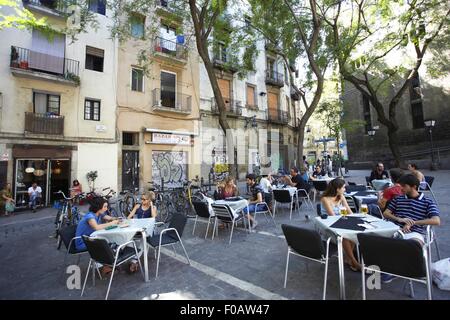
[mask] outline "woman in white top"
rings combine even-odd
[[[348,214],[352,214],[352,211],[349,206],[346,200],[344,195],[345,191],[345,181],[339,178],[336,178],[329,183],[321,198],[321,212],[326,214],[330,216],[340,215],[340,209],[345,208]],[[361,266],[355,257],[353,253],[355,247],[355,243],[347,239],[343,239],[343,247],[345,254],[345,263],[349,266],[352,271],[361,271]]]

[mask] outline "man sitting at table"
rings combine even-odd
[[[308,182],[303,179],[299,172],[298,168],[294,167],[290,170],[291,177],[287,176],[284,177],[284,180],[287,185],[295,187],[298,189],[305,189],[308,194],[311,188],[311,187]]]
[[[405,239],[412,239],[418,241],[422,246],[425,242],[426,228],[427,225],[440,225],[439,211],[435,203],[429,198],[422,193],[418,192],[420,181],[413,174],[408,174],[400,177],[398,181],[404,194],[396,197],[391,200],[384,212],[384,217],[391,220],[396,224],[403,228],[393,236]],[[391,281],[396,277],[383,274],[382,281],[386,283]]]
[[[371,173],[369,181],[376,180],[384,180],[389,179],[389,175],[387,171],[384,168],[384,167],[383,163],[379,162],[375,168]]]
[[[391,200],[384,212],[384,217],[391,220],[402,228],[400,235],[406,239],[413,239],[418,241],[422,244],[425,244],[424,236],[426,233],[426,225],[440,225],[439,211],[435,203],[418,190],[420,182],[413,174],[408,174],[400,177],[398,181],[404,194],[396,197]]]
[[[327,174],[322,170],[322,169],[320,165],[317,165],[314,171],[310,177],[311,180],[315,180],[319,179]]]
[[[246,178],[246,182],[250,189],[252,196],[250,200],[248,201],[249,205],[243,209],[244,214],[246,215],[245,217],[250,220],[251,224],[251,227],[254,228],[257,226],[257,223],[250,213],[255,212],[258,205],[260,203],[264,201],[263,198],[264,192],[260,185],[259,186],[256,182],[256,175],[254,174],[247,174]],[[261,208],[265,205],[261,205],[257,208],[260,209],[267,209],[265,208]],[[247,210],[248,207],[248,212]]]

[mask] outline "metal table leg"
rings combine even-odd
[[[344,268],[343,248],[342,244],[343,238],[339,236],[337,238],[338,256],[339,272],[340,292],[340,297],[341,301],[346,299],[345,294],[345,287]]]
[[[147,282],[149,281],[148,272],[148,263],[147,250],[148,250],[146,238],[146,233],[144,229],[141,233],[142,234],[143,248],[144,264],[144,268],[145,282]]]

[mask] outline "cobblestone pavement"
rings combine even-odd
[[[301,258],[291,257],[287,288],[283,289],[283,284],[287,247],[280,227],[282,223],[313,227],[312,219],[306,221],[304,217],[305,211],[313,218],[316,213],[306,210],[303,205],[300,217],[297,213],[290,222],[287,208],[282,213],[277,210],[276,227],[266,221],[260,216],[256,233],[247,234],[243,229],[235,230],[231,245],[228,244],[229,229],[219,230],[219,236],[213,240],[204,238],[206,224],[198,222],[195,235],[192,235],[193,220],[189,220],[182,238],[191,259],[191,265],[186,264],[179,247],[176,257],[171,248],[163,251],[161,256],[159,277],[155,279],[156,260],[151,249],[148,257],[150,281],[145,284],[140,274],[129,275],[122,271],[115,275],[109,299],[210,299],[214,300],[285,299],[321,299],[323,279],[323,267],[313,262],[305,263]],[[67,275],[63,264],[64,252],[56,250],[56,240],[52,238],[55,209],[47,208],[34,213],[24,213],[11,217],[0,218],[0,299],[80,299],[80,289],[69,290],[66,285]],[[450,171],[439,171],[430,174],[437,176],[433,186],[441,211],[442,226],[436,229],[442,257],[450,257],[450,228],[448,224],[450,203],[449,191]],[[398,279],[389,284],[382,285],[382,290],[369,290],[367,294],[368,299],[411,299],[404,286],[404,281]],[[360,274],[345,270],[347,299],[361,299],[361,281]],[[332,258],[329,269],[327,299],[339,299],[339,293],[337,260]],[[107,280],[97,280],[94,288],[90,279],[83,299],[103,299],[106,292]],[[365,171],[351,171],[347,180],[363,183]],[[433,299],[450,299],[450,292],[442,291],[433,285]],[[415,299],[426,299],[425,285],[415,284]],[[88,259],[85,255],[80,262],[83,278],[87,267]],[[76,264],[76,258],[69,258],[69,263]],[[434,260],[436,255],[433,249]]]

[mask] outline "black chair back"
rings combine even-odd
[[[349,180],[348,185],[351,186],[355,186],[358,185],[354,182],[350,182]]]
[[[317,203],[316,208],[317,215],[320,217],[321,215],[321,203]]]
[[[313,180],[313,185],[314,187],[317,191],[322,192],[326,190],[327,186],[327,181]]]
[[[299,189],[298,192],[298,196],[301,198],[307,198],[308,196],[308,191],[304,189]]]
[[[358,203],[354,197],[353,196],[345,195],[345,200],[346,198],[347,203],[354,213],[358,212],[359,210]]]
[[[73,253],[77,251],[75,247],[75,241],[73,241],[71,245],[70,243],[71,239],[73,239],[76,235],[76,233],[77,225],[70,225],[61,229],[59,232],[60,237],[66,248],[67,249],[68,249],[70,253]],[[71,248],[69,248],[69,243],[71,246]]]
[[[290,225],[282,224],[282,229],[286,239],[288,246],[293,250],[299,254],[310,258],[317,259],[321,259],[325,254],[323,244],[320,236],[317,231]]]
[[[367,186],[371,186],[371,181],[370,176],[365,176],[365,181],[366,179]]]
[[[381,271],[407,277],[416,278],[426,277],[426,267],[421,244],[418,241],[410,239],[410,240],[390,238],[370,234],[360,233],[356,236],[358,236],[359,247],[366,266],[375,265],[379,267]]]
[[[346,190],[346,192],[352,192],[365,191],[367,190],[367,186],[363,185],[350,185],[350,184],[347,186],[345,186]]]
[[[180,237],[182,236],[187,220],[187,217],[181,214],[178,213],[173,215],[171,219],[169,224],[169,228],[173,228],[176,229]],[[179,239],[174,231],[168,231],[167,234],[176,239]]]
[[[106,239],[98,238],[91,238],[87,236],[83,235],[82,238],[92,259],[100,263],[109,265],[113,265],[114,261],[114,253],[108,243]]]
[[[273,189],[274,200],[281,203],[289,203],[292,201],[290,191],[288,190],[283,190],[275,189],[274,191]]]
[[[207,202],[203,201],[193,201],[192,203],[195,211],[198,216],[204,218],[209,218],[210,216],[209,207]]]
[[[428,185],[425,190],[429,190],[429,187],[430,187],[431,187],[434,181],[434,177],[432,176],[424,176],[425,180],[428,184],[429,186],[428,188]]]

